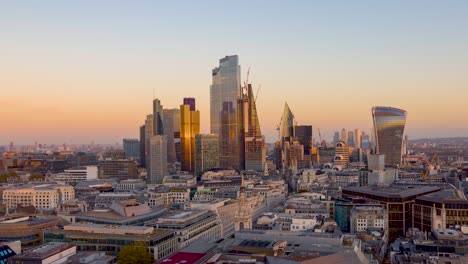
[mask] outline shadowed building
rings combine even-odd
[[[244,149],[239,151],[244,154],[244,161],[242,165],[246,170],[253,170],[259,172],[263,172],[265,168],[266,158],[265,140],[261,133],[260,125],[254,97],[251,84],[247,84],[247,86],[242,89],[241,98],[239,101],[239,107],[240,115],[239,120],[243,123],[238,126],[244,130],[240,133],[244,138]]]
[[[195,176],[201,176],[205,172],[215,168],[219,168],[219,157],[218,136],[211,134],[196,134],[195,137]]]
[[[240,81],[240,67],[238,61],[238,55],[223,57],[220,61],[220,65],[212,70],[212,84],[210,87],[210,118],[211,134],[215,134],[219,136],[220,163],[221,168],[232,168],[238,170],[243,170],[243,159],[241,151],[244,138],[240,135],[241,131],[239,119],[240,117],[237,105],[239,95]]]
[[[403,138],[407,112],[398,108],[376,106],[372,108],[372,112],[374,127],[376,154],[385,154],[385,166],[389,167],[398,166],[401,164]]]

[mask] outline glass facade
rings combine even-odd
[[[164,135],[166,135],[168,140],[167,148],[168,160],[169,164],[178,161],[176,153],[178,152],[176,150],[175,135],[180,133],[180,109],[163,109],[163,121]]]
[[[400,109],[389,107],[382,107],[378,106],[372,108],[372,112],[374,127],[375,142],[376,148],[376,153],[385,155],[385,165],[391,167],[396,166],[401,164],[403,137],[407,112]]]
[[[210,126],[211,134],[219,135],[221,128],[221,114],[224,102],[230,102],[235,106],[239,95],[239,91],[241,83],[240,76],[240,68],[238,56],[234,55],[235,56],[227,56],[221,59],[220,60],[220,65],[212,70],[212,84],[210,87]]]
[[[185,98],[184,100],[184,104],[180,106],[180,125],[181,159],[181,167],[183,171],[193,172],[195,168],[195,135],[200,133],[200,112],[198,111],[192,110],[192,104],[185,104]],[[193,108],[195,105],[195,101],[193,101]]]
[[[199,134],[195,136],[195,176],[201,176],[205,172],[211,169],[219,168],[219,157],[218,138],[216,135],[210,134]]]
[[[138,139],[123,139],[123,146],[125,154],[125,158],[128,159],[139,159],[140,157],[140,143]]]
[[[230,168],[238,170],[242,170],[241,141],[240,131],[241,133],[237,104],[238,99],[240,95],[240,67],[237,55],[224,57],[220,61],[220,66],[212,70],[212,84],[210,88],[210,124],[211,134],[215,134],[219,136],[220,166],[223,168]]]
[[[294,137],[294,116],[289,107],[287,103],[285,103],[282,119],[281,136],[282,139],[287,139],[287,141],[290,137]]]

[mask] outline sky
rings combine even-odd
[[[256,90],[261,85],[257,102],[262,131],[271,143],[277,136],[275,129],[280,120],[285,101],[289,104],[299,124],[313,125],[315,135],[319,127],[324,138],[330,140],[336,130],[360,128],[369,133],[372,126],[371,109],[374,105],[394,106],[408,111],[406,131],[410,138],[468,136],[468,1],[260,1],[0,1],[0,146],[12,141],[16,144],[45,143],[119,143],[124,138],[138,138],[139,127],[151,111],[153,92],[166,108],[178,108],[184,97],[195,97],[201,114],[202,132],[209,133],[209,87],[211,83],[211,71],[225,55],[239,55],[243,81],[250,66],[250,80]]]

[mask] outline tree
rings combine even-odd
[[[148,250],[145,243],[141,241],[128,245],[123,247],[117,256],[117,263],[120,264],[149,264],[153,263],[153,258],[151,254]]]
[[[40,173],[32,173],[29,177],[29,181],[42,181],[46,178]]]

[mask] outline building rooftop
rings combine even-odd
[[[433,192],[440,190],[440,188],[431,186],[425,186],[417,188],[409,188],[402,186],[376,187],[378,186],[364,186],[360,187],[354,186],[347,186],[343,188],[343,193],[348,192],[346,191],[361,193],[371,195],[388,198],[408,198],[414,196],[423,194]]]
[[[207,254],[201,253],[181,252],[179,252],[163,260],[161,263],[168,264],[182,264],[180,263],[187,264],[193,264],[197,263],[200,259],[204,257]]]
[[[12,258],[13,259],[18,258],[32,260],[39,260],[50,257],[51,256],[57,254],[70,248],[76,247],[75,245],[67,244],[69,243],[57,242],[49,242],[25,252]]]
[[[442,190],[438,192],[428,194],[418,197],[417,200],[419,200],[437,203],[449,203],[454,202],[459,203],[463,203],[468,205],[468,200],[461,194],[456,190],[450,189],[445,189],[447,190]]]

